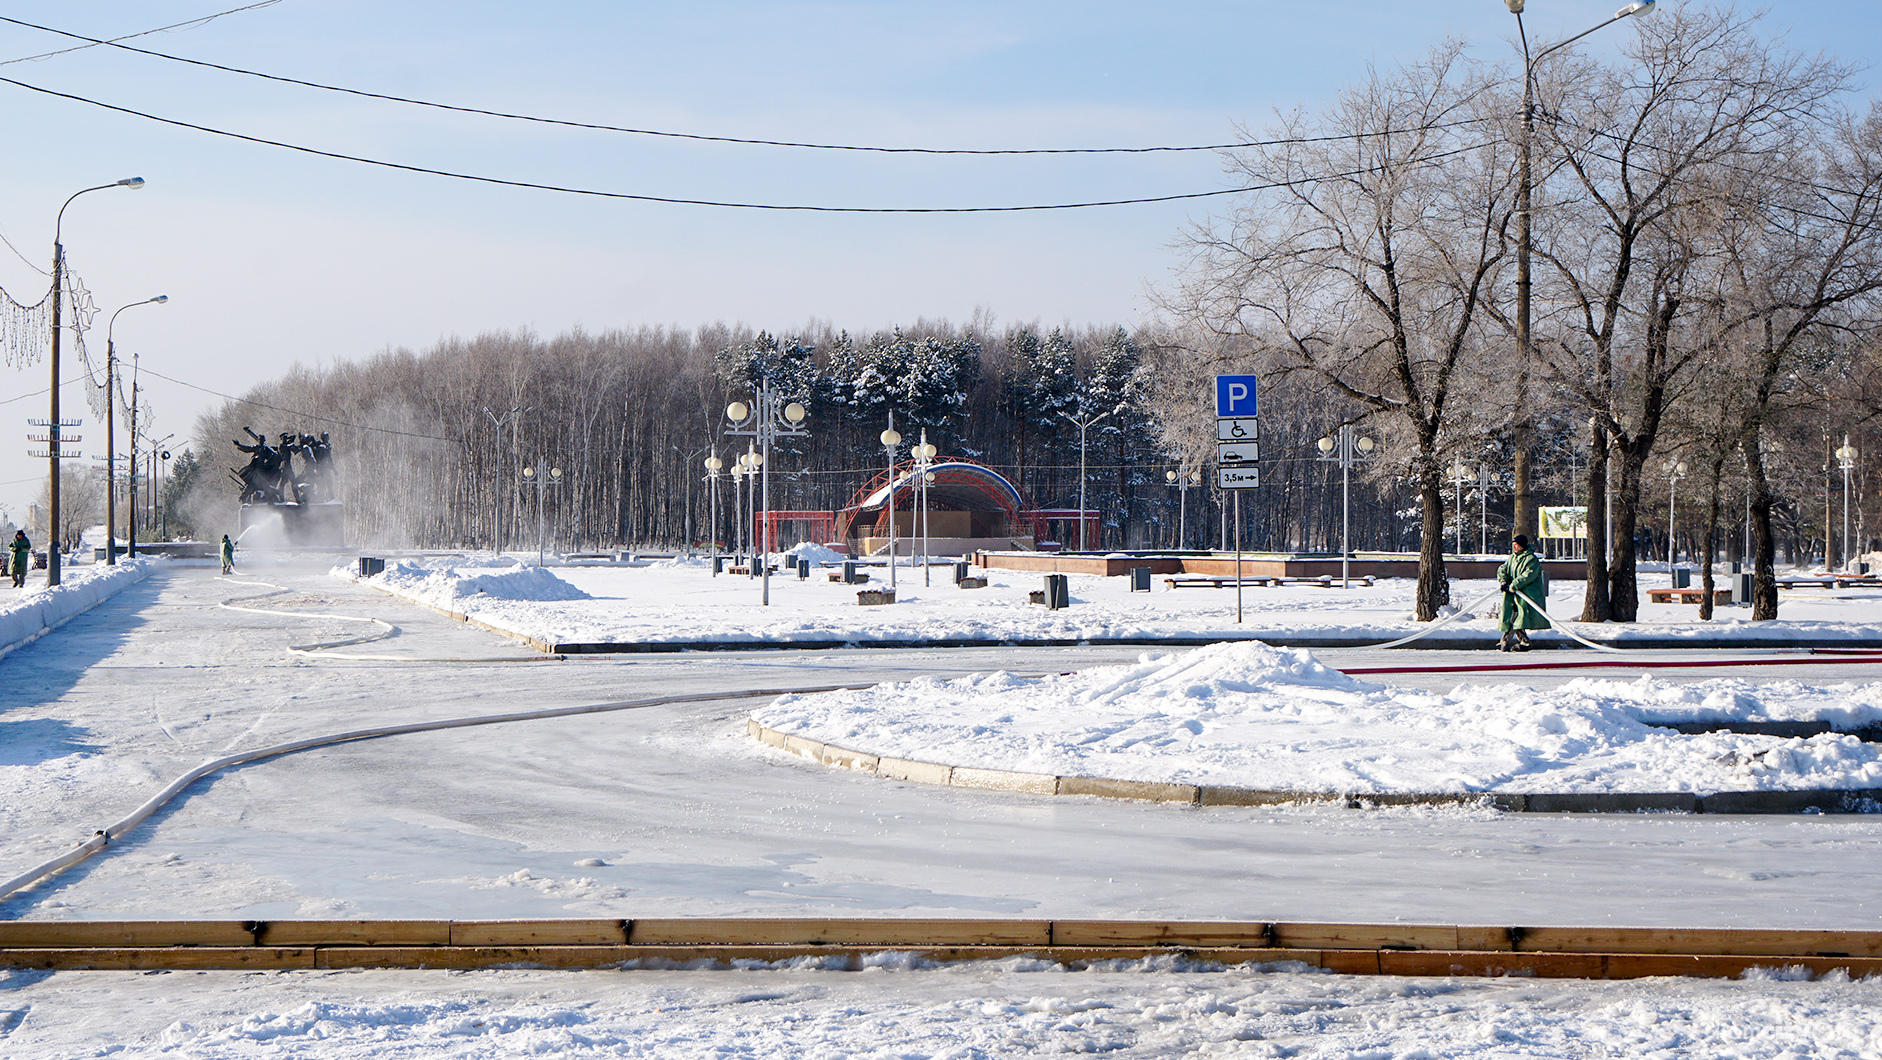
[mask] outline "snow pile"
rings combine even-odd
[[[452,568],[433,568],[411,563],[389,563],[382,573],[367,580],[418,602],[452,611],[462,611],[464,602],[475,597],[498,601],[558,602],[591,599],[589,595],[542,567],[525,566],[506,569],[498,573],[474,574]]]
[[[1029,772],[1312,792],[1386,793],[1723,791],[1882,787],[1882,747],[1833,733],[1802,740],[1720,733],[1689,736],[1643,722],[1641,707],[1673,699],[1654,683],[1582,682],[1547,692],[1521,687],[1459,687],[1447,695],[1364,683],[1329,669],[1307,652],[1245,643],[1145,656],[1137,663],[1036,680],[1005,673],[955,680],[925,678],[858,691],[783,698],[752,715],[769,728],[871,753],[958,765]],[[1729,690],[1699,685],[1693,694],[1725,701]]]
[[[47,588],[36,571],[29,574],[27,587],[20,589],[0,588],[6,595],[0,597],[0,654],[38,637],[149,576],[154,569],[152,560],[122,557],[116,566],[99,565],[62,567],[61,584]]]
[[[1563,686],[1562,691],[1599,698],[1621,705],[1630,715],[1650,724],[1721,722],[1822,722],[1843,732],[1882,724],[1882,684],[1845,682],[1825,687],[1796,681],[1754,682],[1738,678],[1720,679],[1685,685],[1645,675],[1631,682],[1590,678],[1576,679]]]
[[[793,563],[798,560],[807,560],[814,566],[824,566],[839,565],[850,557],[822,545],[812,542],[804,542],[792,547],[784,553]]]

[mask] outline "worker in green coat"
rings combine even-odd
[[[10,543],[11,559],[10,568],[14,587],[23,587],[31,559],[32,545],[23,530],[18,530]]]
[[[1502,594],[1498,628],[1501,635],[1499,649],[1505,651],[1527,651],[1532,647],[1526,630],[1547,628],[1549,624],[1544,614],[1548,589],[1547,575],[1535,553],[1529,549],[1527,536],[1518,534],[1512,540],[1512,550],[1508,559],[1499,567],[1497,578]]]

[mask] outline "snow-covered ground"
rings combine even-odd
[[[1325,666],[1308,651],[1232,642],[1183,652],[1147,654],[1139,663],[1034,679],[1003,673],[952,680],[925,678],[868,689],[783,698],[752,713],[761,726],[854,750],[951,765],[1036,773],[1309,792],[1640,792],[1882,788],[1882,745],[1834,732],[1803,739],[1721,733],[1686,735],[1648,722],[1715,720],[1827,720],[1846,728],[1882,724],[1882,684],[1752,686],[1740,678],[1676,685],[1646,677],[1628,681],[1587,677],[1550,690],[1464,684],[1445,694],[1360,681]]]
[[[667,916],[999,916],[1882,928],[1882,820],[1873,817],[1532,816],[1465,807],[1356,812],[1332,807],[1198,808],[907,785],[824,768],[757,744],[743,734],[751,701],[728,700],[371,741],[261,762],[214,778],[93,860],[0,905],[10,919]],[[0,1056],[317,1056],[1003,1057],[1031,1052],[1107,1052],[1122,1056],[1878,1056],[1878,983],[1790,980],[1579,982],[1367,979],[1270,970],[1058,969],[1016,961],[932,969],[887,959],[876,971],[763,968],[573,972],[0,973]],[[379,724],[684,693],[1117,667],[1119,674],[1155,672],[1135,648],[696,654],[468,666],[448,659],[540,656],[487,633],[306,567],[274,566],[255,554],[243,579],[172,565],[0,662],[0,876],[66,849],[202,760],[310,735]],[[1552,704],[1609,697],[1608,711],[1828,712],[1828,702],[1746,673],[1736,695],[1668,678],[1651,695],[1581,690]],[[592,599],[509,603],[526,612],[642,600],[688,619],[675,581],[699,571],[577,568],[551,572]],[[408,662],[304,658],[286,646],[356,635],[368,614],[395,623],[399,634],[363,650]],[[1286,692],[1347,696],[1381,714],[1410,699],[1331,683]],[[741,594],[707,630],[757,613],[752,583],[726,578]],[[1853,717],[1876,701],[1822,683]],[[253,606],[307,617],[226,610],[219,602],[270,593]],[[1361,592],[1296,591],[1350,611]],[[1403,619],[1404,596],[1380,601],[1381,626]],[[1294,620],[1356,623],[1350,615],[1301,609]],[[1519,697],[1523,676],[1493,679]],[[773,595],[811,588],[780,578]],[[496,593],[541,592],[503,580]]]
[[[1428,628],[1412,620],[1414,581],[1399,578],[1347,589],[1300,584],[1243,589],[1243,622],[1236,622],[1234,589],[1166,589],[1158,578],[1151,593],[1131,593],[1128,579],[1069,575],[1072,606],[1055,612],[1027,601],[1043,582],[1039,574],[989,569],[985,589],[957,589],[946,565],[928,569],[903,566],[896,571],[896,604],[858,607],[856,587],[830,582],[818,567],[806,581],[785,569],[770,578],[771,605],[760,608],[760,580],[726,573],[714,578],[704,560],[680,558],[633,567],[565,566],[542,569],[515,567],[511,558],[488,555],[395,561],[369,584],[550,643],[849,642],[1068,640],[1116,638],[1266,636],[1384,642]],[[1882,641],[1882,589],[1798,590],[1781,593],[1780,621],[1751,623],[1744,608],[1720,607],[1711,622],[1698,623],[1695,605],[1643,603],[1638,624],[1587,629],[1597,637],[1781,645],[1802,639]],[[1495,612],[1487,608],[1430,635],[1437,641],[1494,639]],[[1548,605],[1556,617],[1579,614],[1581,583],[1557,582]],[[1494,582],[1456,582],[1452,596],[1463,606],[1494,592]],[[870,588],[887,587],[888,569],[872,567]],[[1548,642],[1561,636],[1546,630],[1537,639]]]
[[[1075,971],[1024,959],[926,968],[890,957],[866,971],[821,971],[803,967],[734,971],[199,973],[0,973],[0,1052],[10,1057],[381,1058],[641,1057],[677,1060],[876,1058],[883,1060],[1004,1060],[1021,1055],[1098,1055],[1133,1059],[1193,1057],[1414,1060],[1529,1057],[1647,1060],[1789,1060],[1882,1056],[1882,981],[1786,981],[1778,971],[1739,981],[1653,980],[1618,982],[1361,978],[1250,969],[1196,970],[1160,963]]]

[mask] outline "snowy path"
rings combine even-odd
[[[1848,927],[1881,927],[1882,823],[1870,818],[1519,817],[1464,810],[1204,809],[940,790],[826,770],[754,745],[741,735],[745,705],[730,702],[403,737],[249,766],[193,790],[187,801],[96,860],[0,907],[6,917],[470,917],[844,914],[1216,917],[1258,919]],[[190,569],[157,577],[6,662],[3,863],[22,867],[63,848],[190,765],[227,751],[351,726],[723,688],[897,678],[934,670],[1066,668],[1130,658],[1132,651],[836,652],[595,660],[510,666],[390,665],[292,660],[283,644],[354,632],[356,624],[250,615],[216,608],[217,601],[255,591]],[[301,591],[266,605],[384,615],[404,630],[381,649],[416,656],[502,653],[500,639],[309,572],[264,575]]]

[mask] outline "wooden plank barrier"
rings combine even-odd
[[[1853,977],[1882,973],[1882,931],[1306,923],[1257,921],[1015,920],[940,918],[654,918],[638,919],[239,921],[17,921],[0,923],[0,966],[54,969],[156,969],[483,968],[522,964],[553,968],[597,968],[638,961],[672,964],[821,957],[837,959],[836,967],[857,967],[869,953],[911,952],[939,961],[980,960],[1027,954],[1066,962],[1129,959],[1171,954],[1227,964],[1293,962],[1346,974],[1632,978],[1650,976],[1734,977],[1753,967],[1802,967],[1818,975],[1839,970]]]

